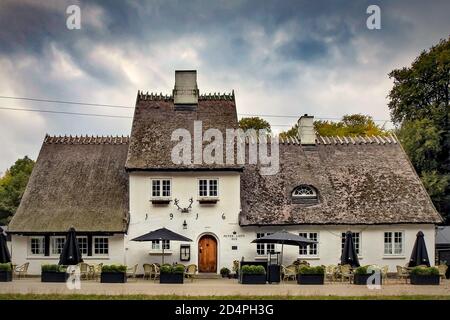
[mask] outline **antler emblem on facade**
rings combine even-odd
[[[185,208],[180,207],[179,204],[179,199],[174,198],[174,204],[177,208],[179,210],[183,213],[188,213],[192,207],[193,202],[193,198],[191,197],[189,200],[189,206]]]

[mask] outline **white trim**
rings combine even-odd
[[[302,254],[299,253],[300,249],[300,245],[298,248],[298,254],[299,258],[304,259],[319,259],[320,257],[319,245],[320,243],[320,232],[318,231],[313,230],[309,231],[302,231],[296,232],[300,235],[302,233],[306,233],[307,235],[306,239],[310,239],[310,233],[316,233],[317,235],[316,254],[309,254],[309,246],[311,245],[306,245],[307,249],[307,253],[306,255]]]
[[[383,237],[382,241],[383,247],[383,259],[390,258],[394,258],[392,259],[404,257],[405,253],[406,237],[405,231],[403,230],[392,230],[390,231],[383,231],[382,235]],[[402,239],[401,244],[401,252],[399,253],[394,253],[395,236],[394,234],[397,233],[401,233],[402,237],[400,238]],[[390,233],[391,235],[391,245],[392,253],[386,253],[385,250],[385,244],[386,246],[385,239],[385,233]]]
[[[218,199],[220,195],[220,179],[216,177],[201,177],[197,178],[197,197],[200,199]],[[207,195],[205,196],[201,196],[200,193],[200,180],[206,180],[207,182]],[[210,180],[216,180],[217,182],[217,195],[215,196],[211,196],[210,193]]]
[[[44,257],[48,257],[46,256],[45,255],[45,236],[28,236],[27,245],[27,257],[37,258]],[[31,250],[31,240],[34,239],[40,239],[42,242],[42,254],[33,254]]]
[[[92,239],[92,257],[108,257],[110,252],[110,237],[106,236],[93,236]],[[101,254],[95,253],[95,240],[100,238],[104,238],[108,239],[108,253],[106,254]]]
[[[150,180],[150,200],[162,200],[160,199],[166,200],[170,200],[172,197],[173,189],[173,185],[172,178],[162,177],[152,177]],[[170,181],[170,187],[169,191],[170,195],[168,196],[163,196],[163,180],[167,180]],[[159,191],[160,196],[153,196],[153,181],[158,181],[160,182]]]

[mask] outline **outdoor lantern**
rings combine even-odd
[[[187,224],[186,220],[184,220],[183,225],[183,229],[187,229]]]

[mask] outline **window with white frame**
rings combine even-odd
[[[260,255],[266,255],[270,253],[273,254],[275,251],[275,244],[271,244],[267,243],[268,244],[262,243],[257,243],[257,247],[256,249],[258,257]],[[272,234],[273,233],[257,233],[256,236],[257,238],[261,238],[265,236]]]
[[[299,246],[299,255],[302,256],[318,256],[318,246],[317,242],[312,244],[304,245],[303,246]],[[318,241],[318,233],[316,232],[301,232],[300,231],[299,236],[315,241]]]
[[[356,254],[359,255],[360,255],[361,249],[361,243],[360,236],[360,232],[352,232],[352,238],[355,246]],[[341,252],[344,248],[346,236],[346,234],[344,231],[341,235]]]
[[[77,236],[77,240],[80,251],[82,255],[88,255],[88,240],[87,236]]]
[[[55,237],[51,237],[51,254],[54,255],[60,255],[62,252],[65,242],[65,237],[63,236],[53,236]]]
[[[152,242],[152,250],[162,250],[164,247],[164,250],[170,250],[170,241],[168,240],[154,240]],[[162,241],[162,247],[161,245],[161,241]]]
[[[108,237],[94,237],[93,240],[94,251],[94,255],[108,255],[109,253],[109,241]]]
[[[401,255],[403,254],[404,246],[404,236],[403,232],[399,231],[396,231],[392,232],[384,232],[384,254],[387,255]]]
[[[171,195],[171,180],[169,179],[152,179],[152,197],[170,197]]]
[[[44,255],[45,249],[45,238],[42,236],[38,236],[40,237],[31,237],[29,238],[30,254],[33,255]]]
[[[200,179],[199,182],[199,196],[202,197],[217,197],[218,195],[218,180],[216,179]]]

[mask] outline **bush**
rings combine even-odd
[[[62,266],[55,264],[45,264],[41,266],[41,272],[65,272],[65,268]]]
[[[176,264],[178,265],[173,266],[169,264],[163,264],[160,269],[160,273],[170,273],[181,274],[185,272],[185,266],[181,264]]]
[[[169,264],[165,264],[161,266],[160,269],[160,273],[172,273],[172,266]]]
[[[320,266],[312,267],[304,265],[300,265],[298,269],[298,274],[307,274],[322,275],[326,272],[325,271],[324,267]]]
[[[427,275],[439,275],[439,271],[438,268],[434,267],[415,267],[411,270],[411,274],[416,275],[422,275],[426,276]]]
[[[122,265],[116,265],[112,264],[114,265],[103,265],[102,268],[102,272],[113,272],[122,273],[126,273],[127,267],[128,266]]]
[[[12,268],[11,263],[0,263],[0,271],[12,271]]]
[[[225,267],[223,267],[222,269],[221,267],[220,274],[224,276],[228,276],[230,273],[231,272],[230,269],[229,269]]]
[[[259,275],[267,273],[265,271],[265,270],[264,266],[260,265],[245,265],[241,267],[241,270],[242,274],[250,274],[255,275],[259,274]]]
[[[179,273],[183,274],[185,271],[185,266],[181,264],[177,264],[179,265],[175,265],[172,269],[172,272],[175,273]]]

